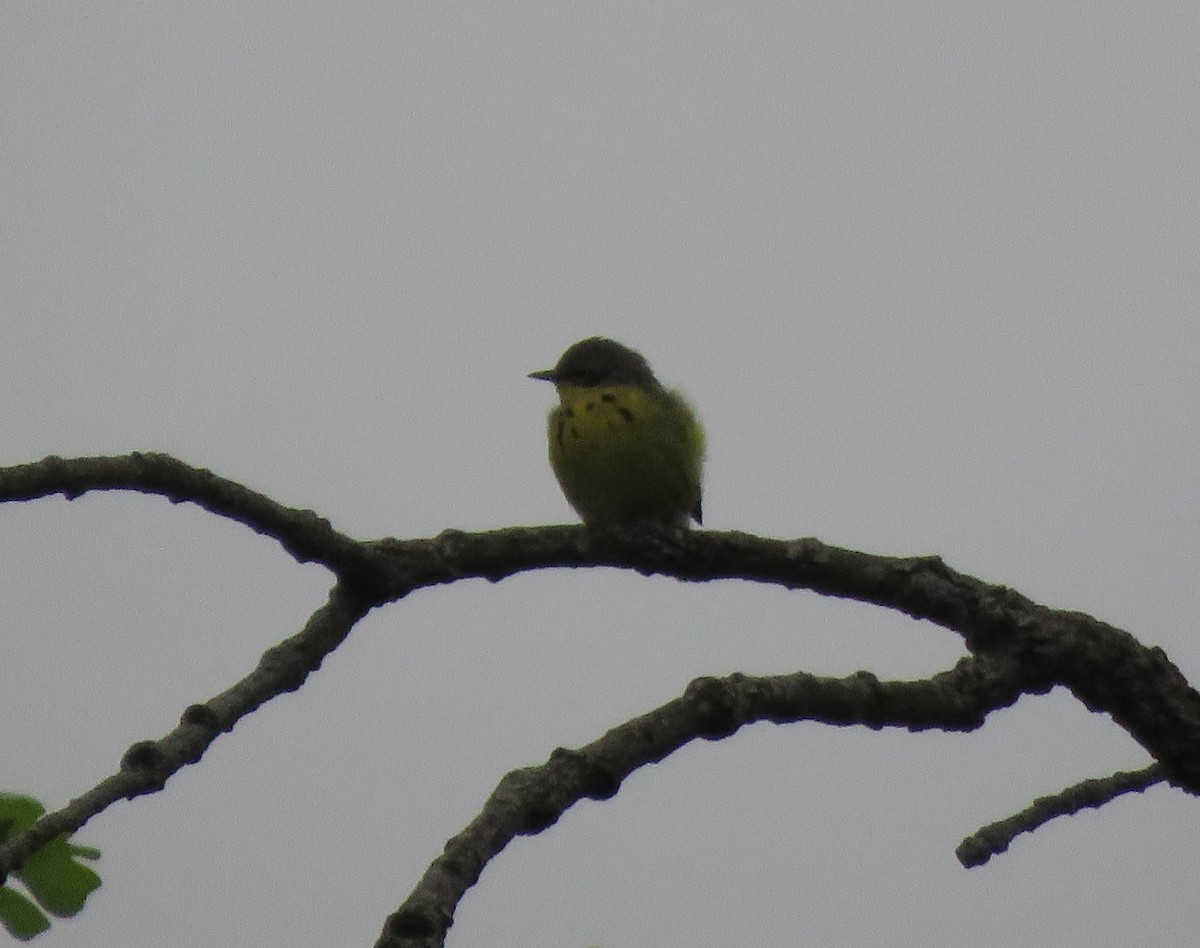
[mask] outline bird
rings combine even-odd
[[[597,336],[579,341],[566,350],[552,369],[531,372],[529,378],[553,382],[560,402],[549,412],[547,428],[549,462],[565,497],[586,525],[625,526],[640,524],[686,528],[690,519],[702,524],[702,471],[706,437],[696,414],[683,395],[661,385],[646,359],[638,352],[611,339]]]

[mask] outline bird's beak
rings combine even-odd
[[[547,369],[529,373],[528,378],[552,382],[556,382],[556,375],[554,369]]]

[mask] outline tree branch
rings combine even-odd
[[[832,547],[814,539],[774,540],[735,532],[597,529],[578,526],[516,528],[480,533],[448,532],[426,539],[355,541],[310,511],[288,508],[235,482],[158,453],[115,457],[57,459],[0,469],[0,502],[62,494],[70,500],[92,490],[132,490],[198,505],[276,539],[297,561],[322,563],[338,577],[329,600],[295,636],[265,652],[254,672],[222,694],[185,710],[180,725],[163,738],[131,746],[118,773],[0,847],[0,875],[18,867],[40,844],[77,828],[116,800],[153,792],[182,767],[197,761],[216,736],[271,698],[298,687],[370,609],[425,587],[477,576],[495,581],[529,569],[611,566],[693,582],[738,578],[870,603],[935,623],[961,635],[971,655],[929,681],[881,683],[866,671],[839,681],[800,674],[773,678],[698,679],[680,699],[620,727],[579,751],[557,750],[546,764],[507,775],[472,825],[454,838],[386,928],[380,944],[440,944],[458,901],[489,860],[517,834],[539,832],[579,799],[610,797],[632,769],[662,758],[694,738],[718,739],[753,721],[819,720],[832,724],[968,730],[1024,693],[1042,693],[1063,684],[1091,710],[1106,712],[1153,756],[1154,768],[1075,786],[979,833],[959,846],[960,859],[972,866],[1003,850],[1012,838],[1052,818],[1164,780],[1193,793],[1200,793],[1200,697],[1160,649],[1144,647],[1126,632],[1082,613],[1048,609],[1013,591],[952,570],[936,557],[883,557]]]
[[[29,500],[61,494],[70,501],[93,491],[125,490],[162,496],[174,503],[193,503],[208,511],[249,527],[256,533],[274,538],[297,562],[318,562],[336,573],[356,571],[360,574],[369,573],[372,556],[364,545],[334,530],[328,521],[309,510],[289,508],[238,483],[164,454],[135,452],[124,456],[102,456],[65,459],[51,455],[40,461],[0,469],[0,502]]]
[[[300,632],[265,651],[256,669],[232,687],[201,704],[190,706],[183,712],[179,726],[158,740],[137,742],[126,751],[119,770],[59,810],[44,815],[33,826],[0,845],[0,885],[11,871],[21,867],[36,850],[61,834],[71,834],[113,803],[162,790],[167,780],[185,766],[197,762],[217,737],[271,698],[297,689],[370,608],[369,603],[343,587],[334,587],[326,604],[313,614]]]
[[[1157,763],[1137,771],[1118,772],[1106,777],[1089,779],[1054,794],[1038,798],[1026,809],[1010,817],[985,826],[964,840],[956,849],[956,857],[967,868],[983,865],[994,856],[1005,852],[1017,835],[1030,832],[1057,817],[1072,815],[1086,808],[1097,808],[1121,795],[1132,792],[1141,792],[1166,779],[1164,768]]]
[[[391,557],[383,597],[395,600],[419,587],[479,576],[494,581],[525,570],[549,567],[612,566],[691,581],[737,578],[874,604],[932,622],[960,634],[970,652],[1007,658],[1021,666],[1028,693],[1044,693],[1060,683],[1070,689],[1089,710],[1106,712],[1165,767],[1168,781],[1191,793],[1200,793],[1200,697],[1161,649],[1143,646],[1130,634],[1084,613],[1045,608],[1011,589],[952,570],[937,557],[886,557],[833,547],[811,538],[791,540],[767,539],[733,531],[614,532],[572,527],[517,528],[474,534],[449,531],[429,540],[380,540],[371,546]]]
[[[694,680],[680,697],[611,730],[592,743],[575,750],[558,748],[543,765],[512,771],[501,780],[476,819],[449,842],[399,909],[388,920],[375,948],[414,948],[441,945],[462,896],[478,879],[487,863],[519,835],[537,834],[554,824],[568,808],[583,799],[605,800],[616,794],[625,778],[639,768],[657,762],[696,739],[719,740],[754,722],[783,724],[810,720],[834,725],[970,731],[981,726],[989,712],[1012,704],[1022,693],[1019,665],[973,655],[928,680],[882,682],[864,671],[844,678],[820,677],[801,672],[782,676],[752,677],[739,674]]]

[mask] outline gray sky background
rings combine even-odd
[[[370,538],[570,520],[544,458],[543,423],[553,392],[525,378],[583,335],[607,333],[644,351],[663,379],[688,391],[709,431],[705,526],[805,537],[887,554],[941,553],[954,567],[1126,627],[1200,681],[1196,630],[1199,283],[1200,14],[1194,4],[466,4],[282,5],[10,4],[0,39],[0,321],[0,464],[67,455],[165,449]],[[79,919],[58,923],[43,945],[367,945],[449,836],[470,820],[499,777],[672,698],[697,674],[872,671],[883,677],[931,675],[963,653],[952,634],[878,610],[739,583],[692,586],[612,571],[556,571],[427,591],[372,615],[304,688],[261,709],[156,796],[113,807],[80,835],[103,850],[104,885]],[[632,778],[613,801],[581,804],[545,835],[519,841],[494,862],[460,907],[451,945],[1190,945],[1195,942],[1198,802],[1163,788],[1045,828],[984,869],[963,871],[952,854],[962,836],[1076,780],[1146,764],[1146,754],[1109,721],[1057,693],[1023,701],[970,736],[759,725],[721,743],[697,745]],[[60,804],[112,771],[129,743],[170,730],[184,707],[230,685],[323,601],[330,579],[238,526],[152,497],[101,495],[0,508],[2,785]]]

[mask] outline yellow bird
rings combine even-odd
[[[610,339],[595,336],[570,346],[552,369],[530,373],[530,378],[554,382],[561,403],[548,414],[549,460],[566,499],[587,524],[617,524],[650,523],[686,528],[689,518],[701,523],[701,479],[705,439],[702,427],[683,395],[662,387],[643,355]]]

